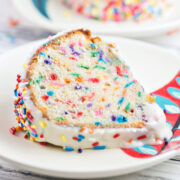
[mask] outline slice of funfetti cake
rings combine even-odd
[[[98,149],[128,147],[136,147],[145,144],[157,144],[169,139],[171,136],[171,131],[166,125],[166,119],[164,114],[160,107],[155,103],[155,97],[145,93],[143,88],[134,78],[125,62],[119,56],[114,44],[104,42],[98,37],[91,37],[90,31],[76,30],[67,33],[59,34],[49,40],[38,49],[29,61],[26,70],[25,76],[17,76],[18,83],[14,92],[16,97],[15,103],[15,110],[16,116],[19,126],[10,129],[12,133],[19,129],[23,129],[26,133],[25,137],[29,137],[31,140],[38,141],[42,143],[47,142],[62,147],[68,151],[77,150],[80,152],[84,149],[89,148]]]

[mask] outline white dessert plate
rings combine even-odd
[[[96,20],[89,19],[69,10],[61,4],[61,0],[25,0],[27,1],[21,0],[14,0],[15,7],[20,11],[22,15],[32,22],[38,26],[53,32],[57,32],[68,28],[72,28],[83,27],[88,29],[92,29],[93,33],[101,33],[111,35],[119,35],[129,37],[150,37],[164,34],[177,28],[180,26],[180,13],[179,9],[180,5],[180,0],[171,0],[174,5],[174,7],[169,10],[166,14],[161,17],[144,22],[139,23],[131,22],[125,22],[121,23],[109,22],[104,23]]]
[[[0,56],[0,85],[1,89],[0,94],[0,157],[5,160],[30,171],[51,176],[71,178],[94,178],[114,176],[130,173],[158,164],[178,154],[179,150],[178,149],[174,150],[172,149],[162,154],[156,155],[156,149],[150,146],[139,149],[141,153],[149,154],[154,156],[147,158],[140,158],[131,156],[120,149],[92,150],[84,150],[82,154],[75,152],[64,152],[61,148],[48,145],[49,146],[42,146],[39,144],[25,139],[20,135],[10,135],[9,128],[15,125],[15,117],[13,111],[13,92],[16,82],[16,74],[22,71],[22,65],[35,47],[41,42],[37,41],[17,48],[7,52],[4,55]],[[124,57],[134,70],[135,77],[143,84],[147,92],[151,92],[167,84],[177,73],[180,67],[180,57],[159,47],[144,43],[139,41],[120,38],[104,37],[105,40],[117,42],[121,50],[121,56]],[[178,142],[175,147],[180,147],[180,139],[176,138]],[[179,111],[178,107],[170,110]],[[177,92],[173,95],[178,95]]]

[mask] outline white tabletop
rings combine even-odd
[[[22,45],[31,41],[41,39],[46,37],[51,34],[45,30],[39,29],[34,25],[29,22],[20,15],[15,9],[12,4],[12,0],[0,0],[0,54],[5,53],[9,49],[14,48],[20,45]],[[110,180],[140,180],[180,180],[180,155],[170,160],[148,169],[137,172],[132,174],[119,177],[109,178],[107,179]],[[53,178],[47,177],[39,175],[26,171],[0,160],[0,180],[36,180],[51,179],[55,179]],[[166,35],[159,37],[153,38],[146,40],[148,41],[162,46],[178,53],[180,52],[180,31],[170,36]],[[9,26],[9,19],[19,20],[19,25],[13,27]]]

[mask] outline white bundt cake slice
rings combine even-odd
[[[120,58],[114,45],[104,42],[98,37],[91,37],[90,31],[76,30],[60,35],[58,35],[42,45],[35,53],[31,59],[27,68],[26,77],[22,77],[18,76],[18,83],[15,90],[16,99],[15,104],[15,111],[17,119],[20,125],[31,139],[42,142],[48,142],[63,147],[67,150],[90,148],[99,149],[119,147],[129,147],[138,146],[147,143],[159,143],[171,136],[171,132],[166,126],[166,121],[164,113],[155,102],[155,98],[145,93],[143,88],[134,78],[125,62]]]

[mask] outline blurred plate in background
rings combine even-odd
[[[20,11],[22,15],[38,26],[45,29],[55,32],[66,29],[79,28],[86,28],[90,29],[95,33],[107,34],[112,35],[119,35],[129,37],[150,37],[164,34],[177,28],[180,27],[180,13],[179,9],[180,5],[180,0],[172,0],[174,7],[167,12],[164,16],[144,22],[136,23],[131,21],[119,23],[111,22],[102,22],[90,19],[71,11],[62,5],[61,0],[14,0],[15,7]]]

